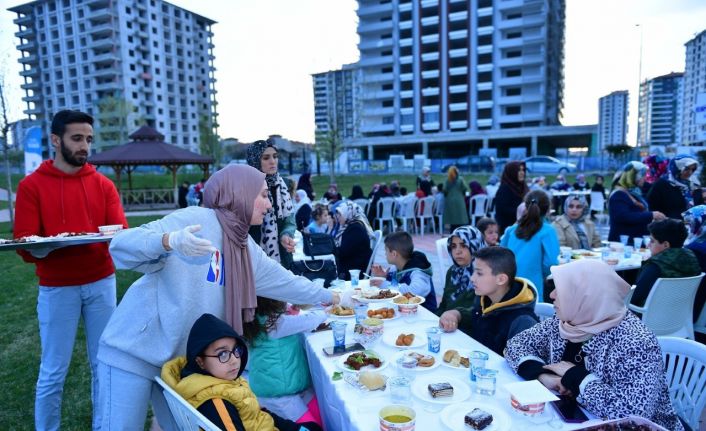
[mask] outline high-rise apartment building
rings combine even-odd
[[[601,150],[610,145],[622,145],[627,144],[626,135],[627,135],[628,105],[628,90],[616,91],[599,99],[598,147]]]
[[[681,144],[683,86],[684,73],[672,73],[641,82],[638,106],[638,119],[637,142],[638,146]]]
[[[706,145],[706,29],[686,43],[686,61],[683,85],[684,89],[682,138],[685,145]]]
[[[359,105],[360,101],[359,70],[356,64],[345,65],[339,70],[317,73],[312,75],[313,82],[315,109],[315,123],[316,127],[315,134],[317,143],[325,135],[333,130],[343,139],[352,138],[359,135]]]
[[[211,130],[216,126],[215,73],[211,25],[214,21],[161,0],[39,0],[9,8],[18,15],[13,21],[20,27],[16,34],[24,84],[26,108],[23,112],[43,128],[45,146],[48,139],[52,114],[63,109],[76,109],[90,113],[97,119],[95,148],[125,143],[128,135],[140,124],[150,125],[165,135],[165,141],[194,151],[199,149],[200,126]]]
[[[364,137],[415,135],[522,128],[559,125],[563,101],[563,56],[565,0],[358,0],[360,66],[362,83],[361,117],[361,132]]]

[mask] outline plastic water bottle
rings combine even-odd
[[[398,286],[398,281],[396,276],[397,270],[395,266],[391,266],[389,270],[390,282],[393,289],[396,289]]]

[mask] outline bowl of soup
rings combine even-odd
[[[416,412],[410,407],[402,405],[389,405],[382,408],[379,413],[379,417],[380,431],[413,431],[415,428]]]

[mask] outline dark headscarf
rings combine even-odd
[[[477,181],[470,181],[469,185],[471,196],[473,196],[481,194],[486,194],[486,193],[481,184]]]
[[[301,175],[297,183],[297,190],[304,190],[309,198],[310,199],[314,199],[313,191],[313,187],[311,183],[311,174],[307,172]]]
[[[186,357],[187,363],[182,371],[181,376],[183,378],[195,373],[203,373],[202,369],[196,362],[196,358],[203,353],[208,346],[213,342],[219,339],[227,337],[234,338],[237,346],[241,348],[240,366],[238,377],[244,372],[248,357],[248,352],[246,344],[243,338],[236,333],[230,325],[218,318],[210,314],[203,314],[193,325],[188,336]]]
[[[524,162],[518,161],[511,161],[505,165],[501,180],[501,184],[506,184],[515,195],[521,198],[524,198],[528,191],[528,187],[524,181],[520,182],[518,179],[518,174],[520,170],[520,167],[524,167],[526,173],[526,166]]]
[[[352,188],[352,193],[350,197],[347,199],[351,200],[362,199],[367,199],[363,192],[363,190],[361,186],[356,184]]]
[[[204,189],[204,206],[214,210],[223,233],[223,247],[225,271],[225,319],[235,330],[243,332],[243,321],[250,321],[254,319],[257,302],[255,290],[254,275],[248,247],[248,234],[256,197],[261,192],[265,174],[251,167],[244,165],[228,165],[213,175],[207,182]]]
[[[682,179],[681,176],[682,172],[687,168],[694,165],[698,165],[697,160],[688,155],[678,155],[670,160],[668,167],[669,171],[668,177],[668,181],[679,189],[686,203],[686,207],[690,208],[694,206],[694,199],[692,193],[692,182],[688,179]]]

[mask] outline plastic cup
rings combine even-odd
[[[406,377],[411,380],[414,380],[414,370],[417,366],[417,360],[413,357],[406,354],[402,354],[396,361],[397,367],[397,374],[400,376]]]
[[[496,380],[498,372],[495,370],[483,368],[475,369],[475,376],[476,382],[475,389],[476,393],[483,395],[491,396],[495,395],[496,389]]]
[[[610,255],[611,252],[609,247],[602,247],[601,250],[601,257],[603,261],[605,261],[609,259]]]
[[[330,327],[331,325],[332,331],[334,344],[334,348],[343,348],[345,345],[346,331],[347,323],[339,321],[332,321]]]
[[[354,305],[354,309],[356,322],[357,324],[361,324],[363,320],[367,319],[368,305],[367,303],[358,303]]]
[[[441,332],[438,327],[431,327],[426,329],[428,344],[428,348],[429,352],[436,353],[440,352],[440,346]]]
[[[626,246],[624,249],[624,258],[626,259],[630,259],[632,256],[633,251],[633,247],[631,246]]]
[[[356,286],[359,284],[360,270],[349,270],[351,281],[351,286],[355,287]]]
[[[476,370],[484,369],[489,356],[487,353],[480,351],[472,351],[470,357],[470,369],[469,375],[472,382],[476,382]]]
[[[391,401],[396,404],[409,404],[411,401],[411,380],[404,376],[395,376],[390,378],[387,383],[390,389],[390,393]]]
[[[643,238],[639,237],[636,237],[633,239],[634,243],[634,249],[637,250],[641,249],[642,247],[643,242]]]
[[[649,235],[645,235],[644,237],[643,235],[643,243],[646,249],[647,248],[648,248],[651,241],[651,237]]]
[[[629,236],[627,235],[620,235],[620,242],[625,246],[627,246],[629,238]]]

